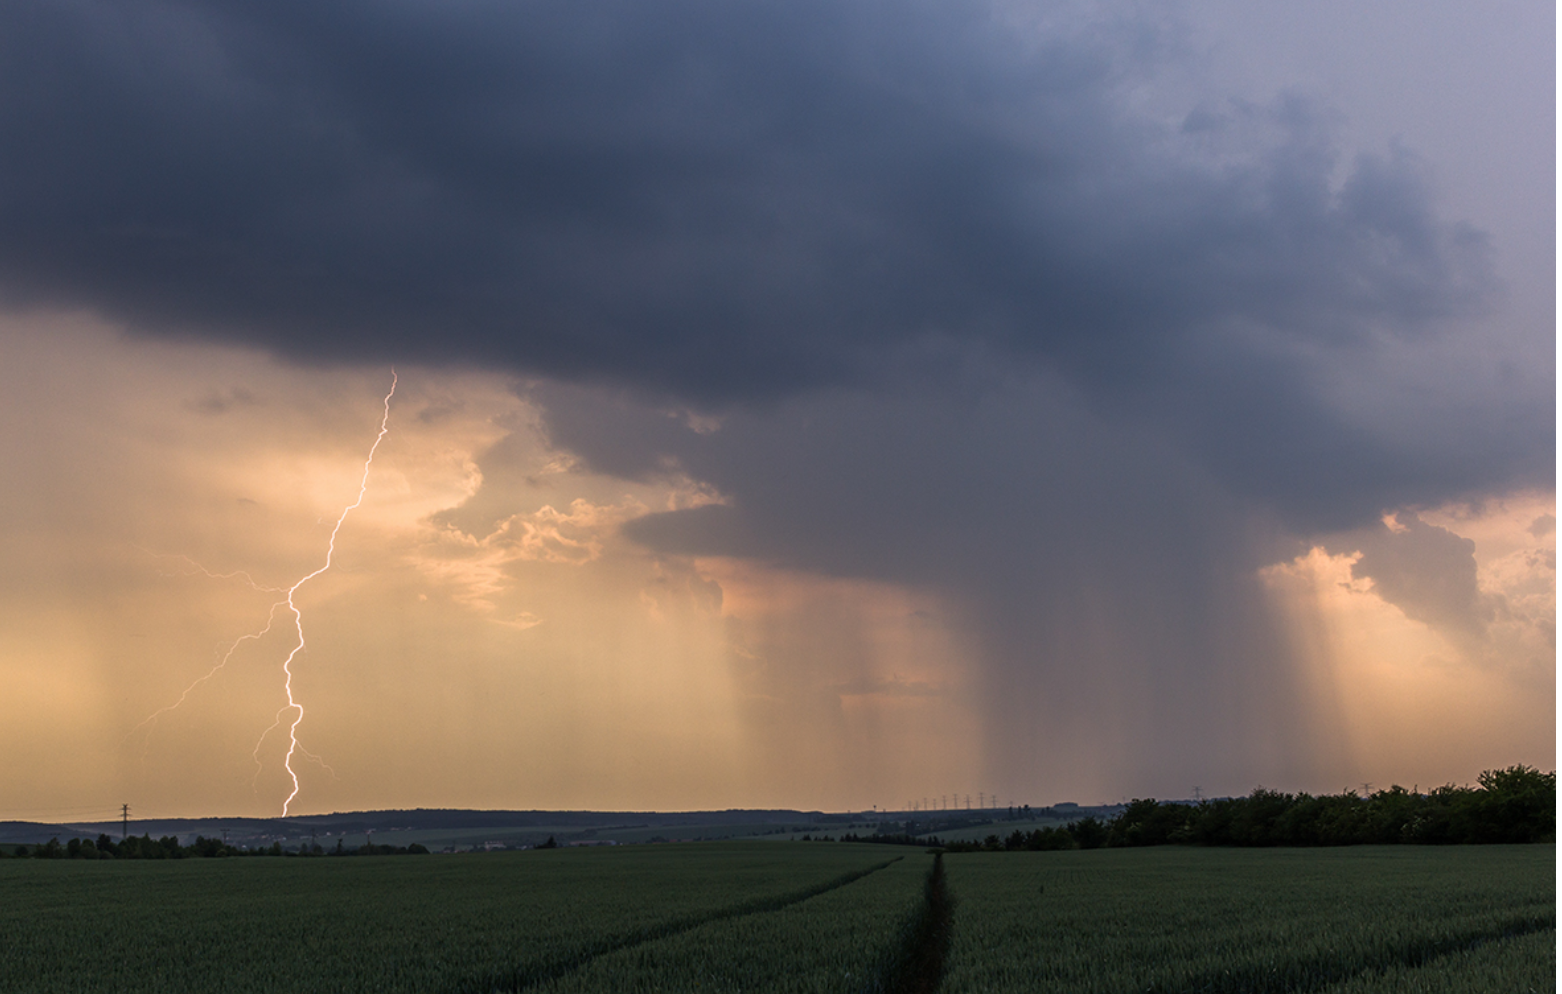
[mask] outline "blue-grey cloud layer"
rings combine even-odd
[[[1216,103],[1171,123],[1128,112],[1123,97],[1164,47],[1154,29],[1125,23],[1021,32],[981,4],[819,0],[264,4],[60,0],[5,6],[0,26],[0,287],[9,301],[87,302],[146,327],[255,341],[301,358],[364,356],[471,361],[570,376],[609,377],[713,402],[870,377],[883,351],[928,338],[980,342],[1021,357],[1044,357],[1101,382],[1138,381],[1174,361],[1190,335],[1208,327],[1257,326],[1288,337],[1340,343],[1379,325],[1405,334],[1476,304],[1487,282],[1480,235],[1438,220],[1410,162],[1362,161],[1336,186],[1329,140],[1304,101],[1263,108]]]
[[[1149,785],[1219,766],[1241,790],[1305,738],[1288,650],[1267,615],[1255,568],[1295,552],[1294,537],[1372,524],[1383,510],[1549,481],[1554,470],[1550,370],[1501,373],[1513,340],[1476,341],[1503,299],[1484,235],[1438,214],[1426,166],[1406,149],[1341,162],[1324,109],[1302,97],[1209,93],[1169,115],[1141,97],[1186,54],[1175,26],[1098,5],[1089,15],[960,0],[672,0],[263,3],[37,0],[0,9],[0,305],[93,306],[140,331],[254,343],[296,360],[461,363],[536,375],[554,441],[603,471],[637,477],[676,467],[721,489],[732,505],[644,518],[630,534],[660,551],[744,555],[800,568],[916,584],[946,593],[981,650],[995,761],[1027,779],[1051,762],[1086,762],[1109,739]],[[1404,604],[1446,607],[1420,573],[1468,565],[1440,546],[1410,557],[1388,538],[1361,562]],[[721,432],[700,436],[663,412],[679,405],[728,415]],[[1460,356],[1494,357],[1495,375]]]

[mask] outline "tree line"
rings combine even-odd
[[[1333,846],[1367,844],[1471,844],[1555,842],[1556,774],[1520,765],[1481,773],[1476,787],[1443,786],[1424,794],[1398,785],[1365,794],[1348,791],[1330,795],[1292,794],[1258,787],[1246,797],[1213,799],[1195,803],[1134,799],[1115,817],[1106,821],[1090,817],[1058,827],[1012,832],[1006,839],[992,834],[981,842],[952,841],[942,844],[950,852],[977,851],[1079,849],[1175,844],[1217,846]]]
[[[339,839],[335,848],[329,850],[316,844],[286,850],[279,841],[267,847],[251,848],[231,845],[220,839],[197,836],[190,845],[181,845],[176,836],[165,836],[155,840],[146,834],[140,837],[128,836],[116,843],[108,834],[100,834],[95,841],[89,838],[72,838],[63,845],[57,837],[44,844],[31,847],[24,845],[16,846],[12,855],[18,858],[67,859],[173,859],[216,857],[406,855],[426,854],[430,851],[419,843],[401,846],[367,844],[349,848]]]

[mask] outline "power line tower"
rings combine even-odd
[[[122,842],[128,837],[128,812],[129,804],[122,804]]]

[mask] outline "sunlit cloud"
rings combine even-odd
[[[1377,533],[1334,536],[1295,559],[1265,568],[1263,578],[1288,619],[1292,637],[1313,668],[1313,692],[1323,698],[1320,711],[1339,715],[1333,730],[1345,744],[1333,762],[1341,777],[1382,781],[1386,778],[1418,779],[1426,787],[1498,764],[1497,754],[1531,756],[1530,763],[1545,764],[1552,746],[1549,715],[1555,692],[1555,529],[1541,527],[1554,510],[1550,494],[1522,493],[1484,502],[1389,515]],[[1361,568],[1367,557],[1358,546],[1391,541],[1412,542],[1435,527],[1434,545],[1467,550],[1474,585],[1466,591],[1431,557],[1409,557],[1398,564],[1407,571],[1387,587]]]

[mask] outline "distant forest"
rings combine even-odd
[[[1396,786],[1363,795],[1348,791],[1330,795],[1290,794],[1258,787],[1249,796],[1196,802],[1135,799],[1113,818],[1084,817],[1063,825],[987,836],[983,841],[944,840],[919,832],[914,822],[880,821],[872,834],[844,834],[838,841],[940,847],[950,852],[1063,850],[1176,844],[1212,846],[1335,846],[1369,844],[1435,844],[1543,843],[1555,841],[1556,775],[1522,765],[1481,773],[1476,787],[1443,786],[1424,794]],[[199,836],[187,846],[174,837],[131,836],[117,842],[104,833],[95,840],[74,838],[63,844],[56,838],[43,845],[14,847],[14,856],[50,859],[176,859],[202,857],[417,855],[430,852],[423,846],[365,845],[349,848],[339,841],[333,850],[315,846],[284,849],[280,842],[254,850]],[[836,841],[828,835],[803,836],[808,841]],[[1026,816],[1028,808],[1010,809],[1011,815]],[[558,846],[552,837],[538,849]]]
[[[1215,799],[1194,803],[1135,799],[1116,817],[1105,821],[1091,816],[1061,826],[987,836],[984,841],[944,841],[886,824],[874,836],[845,835],[842,841],[941,846],[949,852],[1082,849],[1175,844],[1213,846],[1335,846],[1369,844],[1470,844],[1555,842],[1556,775],[1521,765],[1480,774],[1477,787],[1443,786],[1424,794],[1396,786],[1363,795],[1348,791],[1331,795],[1292,794],[1260,788],[1245,797]]]
[[[181,845],[177,837],[167,836],[154,840],[148,835],[127,837],[116,843],[108,834],[100,834],[96,840],[73,838],[63,845],[57,838],[30,848],[24,844],[15,847],[14,856],[48,859],[177,859],[207,857],[410,855],[427,854],[430,850],[417,843],[403,847],[367,844],[349,849],[339,840],[335,849],[326,849],[318,845],[296,850],[285,850],[280,843],[253,849],[230,846],[222,840],[199,836],[189,845]]]

